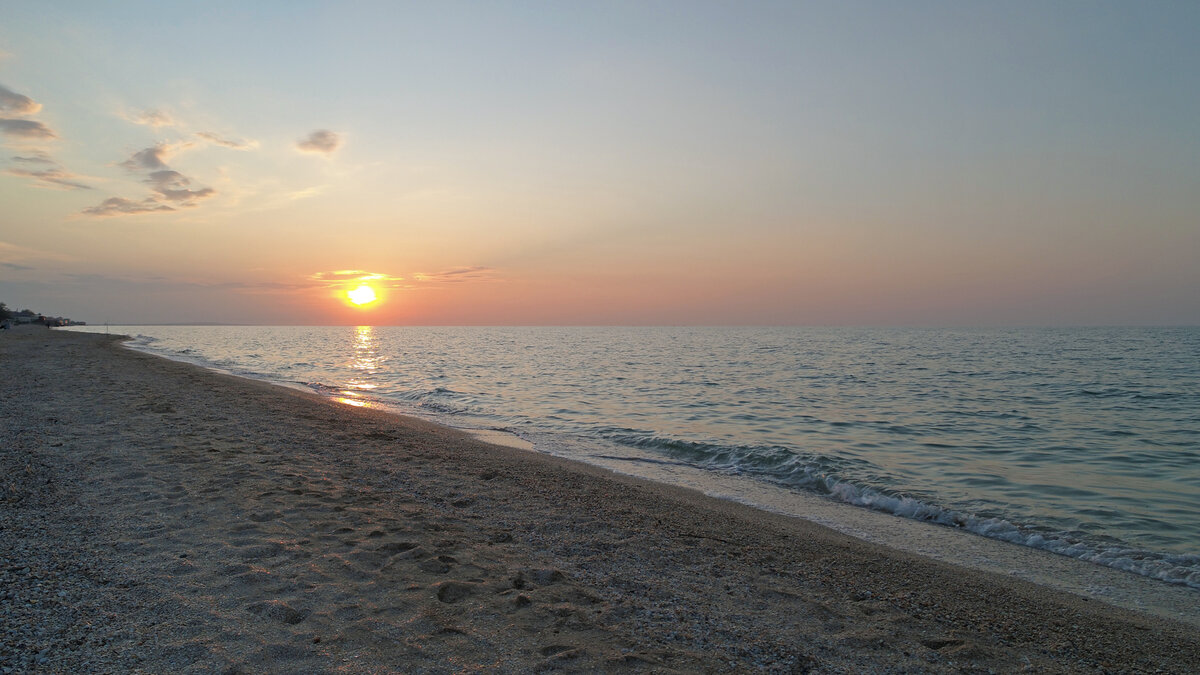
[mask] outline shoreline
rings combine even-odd
[[[116,335],[19,331],[0,337],[0,352],[15,381],[4,396],[6,490],[0,513],[15,539],[3,552],[5,581],[22,594],[49,587],[46,603],[14,603],[4,626],[44,623],[43,637],[20,637],[0,664],[20,668],[24,657],[52,659],[43,667],[77,669],[84,664],[151,670],[404,670],[432,672],[476,668],[516,672],[539,669],[683,671],[790,669],[830,672],[891,668],[938,672],[966,669],[1116,670],[1186,672],[1200,667],[1200,641],[1193,626],[1095,602],[1011,577],[978,572],[848,537],[820,525],[538,453],[484,444],[459,431],[410,418],[339,405],[321,396],[228,375],[120,347]]]
[[[862,540],[975,570],[1022,578],[1047,587],[1125,608],[1192,623],[1200,629],[1200,589],[1160,579],[1145,573],[982,534],[969,528],[960,529],[828,498],[749,477],[724,475],[675,463],[666,466],[633,453],[623,461],[610,448],[599,452],[549,452],[513,431],[487,427],[455,425],[454,420],[421,414],[377,398],[371,401],[343,398],[330,386],[317,389],[295,382],[226,370],[199,359],[152,349],[131,337],[122,344],[132,350],[223,374],[319,395],[346,405],[366,407],[463,431],[480,441],[554,456],[660,484],[682,486],[715,498],[736,502],[763,511],[804,519]]]

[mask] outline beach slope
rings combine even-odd
[[[124,349],[113,336],[27,329],[0,334],[3,393],[0,403],[0,667],[16,671],[319,672],[749,671],[852,672],[1068,671],[1195,672],[1200,670],[1200,640],[1195,627],[1120,609],[1007,577],[972,571],[855,540],[820,526],[530,452],[484,444],[450,428],[333,402],[312,394],[223,375]]]

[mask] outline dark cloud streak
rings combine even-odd
[[[147,198],[139,202],[119,197],[113,197],[103,201],[97,206],[84,209],[82,213],[87,215],[104,217],[167,211],[175,211],[173,207],[158,202],[153,198]]]
[[[28,156],[14,156],[10,159],[19,166],[7,169],[3,173],[15,176],[33,179],[38,186],[59,189],[82,190],[93,189],[90,185],[80,182],[79,176],[68,171],[60,165],[48,153],[39,150]]]
[[[317,130],[312,132],[305,138],[298,141],[296,147],[303,152],[330,154],[337,150],[342,145],[342,138],[336,133],[329,130]]]
[[[40,110],[42,106],[26,96],[15,92],[0,84],[0,113],[8,115],[17,115],[22,116],[35,114]]]
[[[0,118],[0,132],[13,136],[28,138],[52,139],[57,137],[54,131],[39,121],[33,120]]]
[[[153,109],[149,109],[140,113],[137,118],[130,120],[139,125],[149,126],[154,128],[175,126],[176,122],[169,114],[159,110]]]
[[[473,266],[469,267],[460,267],[435,273],[417,273],[413,275],[416,280],[422,282],[459,283],[470,281],[482,281],[490,279],[495,271],[491,268],[482,266]]]
[[[135,153],[128,159],[121,163],[120,166],[132,172],[140,170],[149,170],[153,171],[169,169],[165,161],[171,150],[167,145],[161,143],[152,147],[144,149]]]
[[[206,198],[215,194],[215,190],[207,187],[196,190],[190,190],[191,180],[177,171],[167,169],[152,172],[144,182],[151,185],[153,190],[164,199],[173,202],[179,202],[185,206],[192,206],[197,200]]]
[[[69,189],[78,189],[89,190],[93,187],[74,180],[76,176],[58,167],[53,167],[41,170],[31,170],[15,168],[6,170],[5,173],[16,176],[32,178],[41,183],[54,187],[59,187]]]
[[[236,141],[224,138],[212,132],[196,132],[195,135],[213,144],[232,149],[239,150],[247,150],[258,146],[256,141]]]
[[[139,201],[118,197],[108,199],[96,206],[84,209],[81,214],[102,217],[176,211],[176,207],[195,207],[199,201],[216,195],[216,190],[210,187],[192,189],[192,180],[183,174],[170,168],[166,161],[176,149],[190,147],[190,143],[172,145],[161,143],[139,151],[118,165],[133,173],[147,172],[143,182],[151,187],[154,194]]]
[[[21,156],[15,156],[11,157],[11,160],[17,162],[31,164],[43,164],[52,165],[56,163],[49,155],[43,152],[36,152],[34,156],[25,157]]]

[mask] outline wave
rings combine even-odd
[[[353,400],[409,414],[425,413],[438,416],[450,416],[463,415],[472,412],[469,408],[451,401],[446,397],[462,393],[443,387],[436,387],[430,390],[399,392],[393,392],[381,395],[364,394],[362,390],[353,390]],[[339,386],[316,382],[303,382],[304,385],[319,394],[335,398],[346,398],[348,386],[344,385]]]
[[[969,531],[975,534],[1090,562],[1170,583],[1200,589],[1200,554],[1163,554],[1114,543],[1092,542],[1076,535],[1017,524],[1003,518],[978,515],[940,506],[931,502],[855,483],[838,475],[838,468],[848,468],[850,461],[819,456],[803,457],[781,446],[727,446],[669,438],[622,429],[603,432],[605,438],[629,447],[657,452],[699,468],[738,475],[748,475],[790,488],[814,492],[844,503],[911,519]]]

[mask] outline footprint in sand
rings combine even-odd
[[[475,585],[456,581],[446,581],[436,585],[438,600],[444,603],[453,603],[458,602],[474,593]]]
[[[563,581],[566,577],[561,571],[554,569],[538,569],[536,570],[520,570],[512,579],[513,588],[520,590],[534,587],[551,585]]]
[[[453,565],[457,564],[457,560],[451,556],[445,555],[440,555],[435,558],[429,558],[419,563],[418,567],[424,571],[437,574],[443,574],[449,572]]]
[[[300,610],[292,607],[282,601],[272,600],[252,604],[246,608],[251,613],[286,624],[292,625],[300,623],[308,616],[309,612],[305,610]]]

